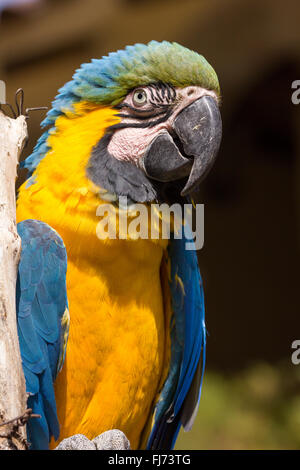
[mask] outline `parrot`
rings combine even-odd
[[[190,430],[198,410],[205,363],[206,335],[203,285],[195,249],[186,250],[186,242],[192,240],[192,229],[187,226],[180,238],[172,230],[169,238],[158,237],[120,236],[118,224],[115,237],[99,237],[99,208],[108,207],[120,215],[124,209],[119,200],[127,197],[129,217],[138,203],[147,209],[147,215],[154,204],[193,201],[192,196],[214,163],[221,142],[220,87],[216,72],[203,56],[175,42],[153,40],[146,44],[136,44],[82,64],[75,72],[72,79],[60,88],[41,126],[44,130],[30,155],[20,164],[28,170],[27,180],[19,187],[17,201],[17,227],[23,246],[18,270],[16,296],[18,337],[27,393],[27,404],[39,417],[28,421],[27,432],[30,449],[53,449],[64,439],[79,433],[91,439],[108,430],[119,429],[128,437],[132,449],[173,449],[180,429]]]

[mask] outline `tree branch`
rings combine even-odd
[[[27,396],[26,398],[25,381],[21,362],[16,321],[16,284],[17,270],[21,249],[21,242],[16,229],[16,211],[15,188],[18,160],[27,136],[27,129],[25,117],[21,115],[15,119],[8,118],[0,110],[0,423],[4,423],[1,427],[0,450],[26,449],[26,431],[23,420],[15,418],[25,415]]]

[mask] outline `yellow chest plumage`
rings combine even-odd
[[[102,263],[84,263],[69,257],[68,266],[67,285],[71,322],[67,353],[64,367],[56,382],[56,395],[58,406],[59,420],[63,425],[60,439],[80,432],[91,438],[106,430],[117,428],[123,430],[130,440],[134,448],[138,446],[140,436],[150,412],[150,407],[156,395],[163,368],[165,349],[165,331],[163,305],[160,278],[161,249],[143,250],[146,255],[138,259],[132,256],[133,247],[127,249],[128,242],[123,242],[120,247],[110,248],[113,256]]]
[[[118,121],[112,110],[82,103],[76,106],[76,113],[58,118],[56,122],[56,130],[48,140],[51,149],[39,165],[34,175],[36,182],[32,186],[23,185],[20,190],[17,212],[18,221],[32,218],[44,221],[58,231],[65,243],[68,255],[67,288],[71,321],[65,364],[55,383],[58,414],[61,429],[60,440],[76,433],[83,433],[90,439],[108,429],[118,428],[125,432],[133,448],[137,448],[150,415],[150,411],[166,373],[169,355],[169,318],[161,285],[161,263],[167,240],[99,240],[96,235],[97,218],[96,211],[101,201],[96,189],[86,178],[85,171],[91,149],[103,135],[106,127]]]

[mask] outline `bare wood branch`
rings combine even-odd
[[[0,423],[8,422],[1,427],[0,450],[26,449],[26,430],[20,419],[16,421],[15,417],[23,416],[26,411],[26,400],[25,381],[22,368],[17,331],[16,318],[16,285],[17,269],[21,248],[21,242],[16,229],[16,211],[15,188],[18,160],[27,136],[27,129],[25,117],[20,115],[17,119],[11,119],[0,112]]]

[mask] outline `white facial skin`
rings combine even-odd
[[[147,127],[126,127],[115,130],[108,146],[109,153],[117,159],[120,160],[130,161],[139,166],[139,160],[144,154],[151,142],[157,135],[168,132],[172,135],[172,131],[174,121],[178,114],[186,107],[203,96],[212,96],[218,103],[218,98],[215,92],[196,86],[190,86],[183,88],[175,88],[167,90],[157,90],[154,86],[151,85],[137,88],[129,93],[120,105],[122,118],[121,124],[136,125],[141,125],[144,123],[148,123]],[[165,121],[151,125],[162,118]]]

